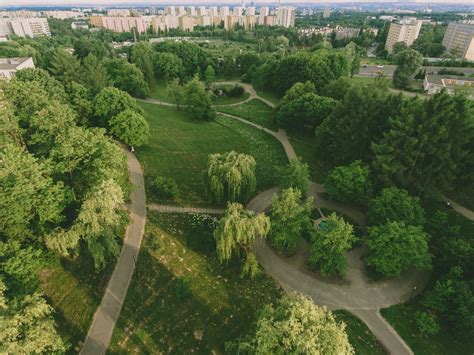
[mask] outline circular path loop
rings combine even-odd
[[[306,265],[308,246],[301,242],[294,256],[290,257],[283,256],[270,247],[264,240],[255,244],[254,249],[260,263],[266,271],[288,292],[299,292],[311,297],[316,304],[325,306],[332,310],[339,309],[346,309],[360,317],[390,354],[413,354],[413,352],[385,319],[380,315],[379,310],[386,307],[408,301],[413,295],[422,291],[429,279],[429,273],[412,268],[404,272],[399,278],[370,282],[365,274],[363,257],[366,252],[365,247],[359,247],[350,251],[347,256],[349,266],[346,280],[338,281],[327,279],[314,272],[309,271]],[[337,211],[350,217],[362,227],[366,226],[365,215],[358,210],[336,202],[325,200],[321,195],[324,191],[324,186],[310,181],[309,186],[309,195],[313,197],[313,203],[316,208],[326,208]],[[220,115],[237,120],[273,135],[281,143],[289,160],[296,158],[294,150],[288,139],[285,131],[280,129],[276,132],[254,123],[233,115],[218,112]],[[268,210],[273,195],[278,192],[278,188],[274,188],[261,193],[248,203],[247,208],[258,213]],[[243,86],[250,95],[247,99],[229,106],[239,105],[253,99],[259,99],[274,109],[275,104],[259,96],[250,84],[237,83]],[[451,201],[454,210],[469,219],[474,220],[473,212]],[[166,102],[149,99],[142,101],[165,106],[177,106]],[[169,206],[153,206],[152,209],[168,211]],[[222,84],[233,84],[238,82],[229,81]]]

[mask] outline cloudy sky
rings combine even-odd
[[[0,7],[14,5],[18,6],[33,5],[39,6],[54,5],[84,5],[84,4],[97,6],[100,5],[114,6],[115,5],[119,6],[125,4],[154,4],[158,5],[163,4],[185,4],[214,3],[218,5],[221,4],[237,4],[241,1],[195,0],[186,1],[184,0],[160,0],[156,1],[148,0],[137,1],[123,0],[100,0],[96,1],[92,0],[0,0]],[[473,4],[474,0],[410,0],[406,1],[388,0],[354,0],[350,1],[346,0],[281,0],[282,3],[314,4],[319,3],[346,3],[381,2],[400,2],[423,3],[427,4],[434,3],[452,3]],[[277,1],[273,0],[254,0],[257,6],[261,3],[273,4],[277,5]],[[248,4],[252,0],[247,0]]]

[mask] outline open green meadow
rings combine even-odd
[[[249,121],[260,125],[272,130],[277,131],[278,128],[274,116],[274,110],[262,101],[258,99],[254,99],[239,105],[234,106],[220,107],[216,109],[221,112],[237,116],[245,119]]]
[[[144,169],[146,179],[158,176],[162,176],[174,179],[178,185],[182,199],[178,199],[178,203],[190,205],[209,205],[202,182],[202,172],[206,167],[208,155],[212,153],[221,153],[233,150],[253,155],[257,163],[256,174],[258,191],[276,185],[277,173],[278,169],[288,163],[284,151],[279,142],[269,135],[230,118],[218,117],[215,121],[205,122],[197,122],[188,117],[187,113],[168,107],[164,107],[146,103],[140,103],[144,110],[149,124],[151,137],[149,143],[137,150],[137,155]]]

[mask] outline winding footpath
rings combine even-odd
[[[347,254],[349,269],[346,280],[331,280],[307,269],[306,264],[308,247],[303,240],[292,258],[281,255],[262,241],[254,244],[254,250],[261,265],[287,292],[298,292],[310,296],[316,304],[325,306],[332,310],[339,309],[349,310],[363,320],[381,343],[390,354],[413,354],[411,349],[380,314],[380,309],[409,300],[414,294],[422,291],[429,279],[429,273],[411,269],[403,273],[399,278],[370,282],[365,275],[363,258],[366,252],[364,247],[355,248]],[[127,229],[122,250],[100,305],[96,312],[83,347],[80,354],[105,354],[127,293],[138,255],[145,224],[147,208],[142,170],[138,161],[133,154],[124,149],[127,155],[128,165],[131,181],[135,188],[130,197],[131,201],[130,210],[132,222]],[[316,208],[326,208],[337,211],[350,217],[362,227],[366,226],[365,215],[358,210],[333,201],[325,200],[321,195],[324,191],[324,186],[310,181],[309,193]],[[280,129],[276,132],[254,123],[233,115],[217,112],[222,116],[237,120],[272,135],[281,143],[289,160],[297,158],[295,152],[284,130]],[[150,204],[147,209],[168,213],[197,213],[224,214],[224,209],[186,207]],[[248,203],[247,208],[258,213],[265,211],[270,207],[273,195],[279,192],[274,188],[261,193]],[[259,99],[271,107],[276,107],[273,103],[258,96],[252,85],[239,83],[249,94],[248,98],[231,106],[239,105],[253,99]],[[473,212],[448,199],[454,210],[469,219],[474,220]],[[141,101],[166,106],[176,106],[175,104],[151,99]],[[233,84],[237,82],[222,82],[222,84]]]
[[[108,284],[100,305],[95,314],[91,325],[80,354],[89,355],[105,354],[110,342],[115,325],[120,314],[135,267],[138,256],[146,220],[146,199],[144,187],[144,180],[140,164],[135,155],[124,148],[125,153],[127,156],[128,168],[131,182],[133,186],[133,190],[130,196],[130,205],[129,210],[131,217],[131,223],[128,227],[125,236],[122,249],[114,270]]]

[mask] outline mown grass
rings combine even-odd
[[[276,105],[278,104],[281,98],[281,96],[280,96],[274,92],[266,89],[257,89],[255,88],[257,95],[275,104]]]
[[[320,183],[324,183],[328,172],[329,172],[330,168],[326,162],[322,159],[321,154],[316,148],[316,139],[314,133],[314,132],[289,131],[287,133],[289,140],[293,147],[297,156],[301,157],[303,161],[309,165],[311,179],[315,182]]]
[[[275,120],[274,114],[274,110],[269,106],[260,100],[254,99],[240,105],[224,107],[218,107],[217,111],[237,116],[275,131],[278,129],[277,124]]]
[[[343,310],[332,311],[338,321],[343,321],[346,325],[346,331],[349,337],[349,341],[353,347],[356,355],[379,355],[386,354],[385,350],[364,322],[348,311]]]
[[[261,190],[276,184],[276,172],[279,167],[285,165],[287,161],[282,147],[274,138],[261,131],[229,118],[218,117],[215,121],[205,122],[195,122],[184,112],[173,108],[144,103],[139,103],[145,110],[146,118],[150,126],[151,137],[148,144],[136,150],[137,155],[144,169],[146,179],[161,176],[172,178],[176,181],[180,194],[177,202],[186,205],[208,205],[209,201],[206,196],[202,181],[202,172],[206,167],[208,155],[212,153],[220,153],[234,150],[238,152],[250,154],[255,158],[257,165],[256,171],[257,183],[257,189]]]
[[[150,90],[149,94],[149,98],[162,101],[173,103],[175,103],[175,101],[168,94],[167,86],[166,82],[162,81],[161,82],[155,83],[153,87]]]
[[[149,213],[145,236],[137,265],[136,274],[132,282],[109,349],[110,353],[174,353],[178,354],[201,353],[224,353],[224,343],[251,332],[259,310],[266,304],[273,302],[281,296],[281,292],[273,280],[263,273],[255,280],[239,278],[239,265],[220,265],[214,253],[206,254],[196,252],[186,245],[186,235],[189,231],[191,215]]]
[[[220,105],[224,105],[235,104],[243,101],[247,99],[250,95],[249,93],[245,92],[244,93],[244,94],[238,97],[215,96],[212,97],[212,100],[213,104],[218,106]],[[217,108],[218,110],[221,108]]]
[[[54,316],[57,323],[59,333],[66,343],[70,344],[69,353],[76,353],[75,348],[80,341],[84,341],[94,314],[100,302],[116,260],[112,260],[106,268],[100,272],[96,272],[93,266],[92,261],[86,258],[79,258],[74,260],[68,259],[59,259],[59,257],[54,259],[52,263],[39,272],[39,277],[41,290],[55,311]]]
[[[454,337],[449,328],[440,323],[441,328],[438,334],[429,336],[421,333],[418,328],[415,317],[416,312],[424,309],[416,302],[395,305],[381,310],[383,316],[394,328],[397,332],[411,348],[415,354],[425,355],[464,354],[474,354],[474,342],[470,341],[459,341]]]

